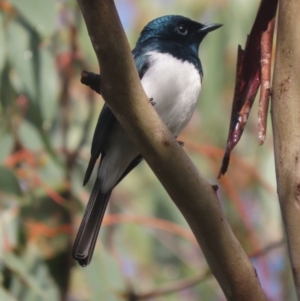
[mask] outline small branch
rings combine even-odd
[[[131,293],[132,297],[134,298],[130,300],[145,300],[159,297],[168,294],[173,293],[184,290],[201,283],[203,282],[212,276],[211,272],[212,271],[208,270],[204,273],[202,273],[191,277],[187,279],[180,280],[174,281],[166,285],[160,287],[154,290],[147,293],[137,294]]]
[[[144,300],[152,298],[156,298],[164,295],[174,293],[183,290],[187,289],[196,285],[200,284],[212,276],[211,272],[209,270],[204,273],[199,274],[185,279],[174,281],[149,292],[145,293],[137,294],[131,291],[124,294],[126,298],[129,296],[132,298],[127,300],[133,300],[137,301],[140,300]],[[281,240],[276,242],[271,243],[264,248],[260,250],[249,255],[250,258],[258,258],[264,256],[275,249],[284,245],[285,240]]]
[[[263,144],[266,138],[267,118],[268,114],[269,100],[270,95],[271,61],[273,37],[275,22],[275,17],[269,22],[267,31],[262,33],[261,44],[261,80],[262,84],[260,90],[260,94],[258,114],[258,137],[259,145]]]
[[[252,177],[268,192],[273,195],[276,195],[276,191],[275,188],[258,173],[257,169],[248,163],[243,159],[237,155],[233,154],[232,153],[231,159],[236,168],[241,169],[251,178]],[[222,158],[223,154],[223,153],[222,149],[210,145],[206,145],[198,144],[188,140],[185,137],[186,148],[190,150],[191,151],[199,153],[204,155],[213,159],[217,159],[218,161]]]
[[[105,216],[103,222],[103,226],[107,226],[124,223],[132,223],[150,227],[155,228],[166,231],[181,237],[181,238],[185,239],[195,245],[197,244],[195,237],[190,230],[179,225],[166,220],[151,217],[134,215],[130,214],[131,215],[117,214],[110,214]]]
[[[275,242],[271,243],[262,249],[253,253],[248,256],[251,258],[256,258],[264,256],[271,251],[284,245],[285,244],[285,240],[283,238],[282,240]]]
[[[81,76],[81,83],[82,83],[88,86],[93,90],[99,94],[101,95],[101,78],[99,74],[94,74],[96,73],[86,71],[82,71]]]

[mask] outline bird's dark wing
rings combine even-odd
[[[103,143],[107,134],[108,134],[113,124],[117,121],[115,117],[110,109],[107,104],[104,104],[104,105],[98,119],[93,138],[92,143],[91,152],[91,156],[85,175],[83,184],[85,185],[88,181],[90,177],[93,170],[95,164],[101,153],[103,149]]]
[[[117,121],[115,117],[110,109],[106,103],[104,105],[98,119],[93,138],[92,142],[91,153],[91,157],[84,178],[83,185],[85,185],[88,181],[94,168],[96,162],[103,150],[103,144],[105,140],[106,136],[109,132],[113,124]],[[149,56],[145,55],[145,50],[141,47],[136,47],[133,51],[133,56],[139,73],[140,79],[141,79],[149,67]],[[126,174],[139,163],[142,159],[132,167]],[[123,179],[125,175],[124,174],[118,182],[119,182]],[[135,162],[135,160],[132,161]]]
[[[102,221],[109,199],[111,192],[103,193],[101,191],[101,186],[100,179],[97,177],[85,212],[73,246],[73,257],[78,261],[80,265],[84,266],[88,265],[92,257],[98,235]],[[106,103],[103,107],[98,119],[92,142],[91,152],[91,156],[84,180],[84,184],[88,181],[93,170],[95,164],[99,156],[106,156],[103,152],[105,141],[107,136],[114,123],[118,122],[109,108]],[[133,53],[140,76],[142,78],[149,66],[148,58],[142,55],[142,59],[138,54],[137,56]],[[138,155],[128,166],[118,181],[115,186],[134,168],[143,160],[142,156]]]

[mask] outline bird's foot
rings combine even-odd
[[[156,102],[153,101],[153,98],[150,98],[149,100],[153,107],[154,106],[156,105]]]
[[[179,145],[182,147],[186,144],[182,141],[178,141]]]

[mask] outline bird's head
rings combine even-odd
[[[150,39],[155,38],[166,41],[178,44],[183,46],[186,45],[188,46],[193,45],[198,49],[199,46],[204,37],[210,32],[222,26],[221,24],[202,24],[185,17],[176,15],[168,15],[155,19],[146,25],[142,31],[138,42],[142,43]]]

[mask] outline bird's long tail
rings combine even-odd
[[[73,255],[74,259],[78,261],[81,266],[86,266],[90,263],[94,250],[98,235],[105,211],[107,206],[111,191],[105,193],[101,193],[100,188],[100,181],[98,178],[95,183],[86,209],[79,229],[73,246]]]

